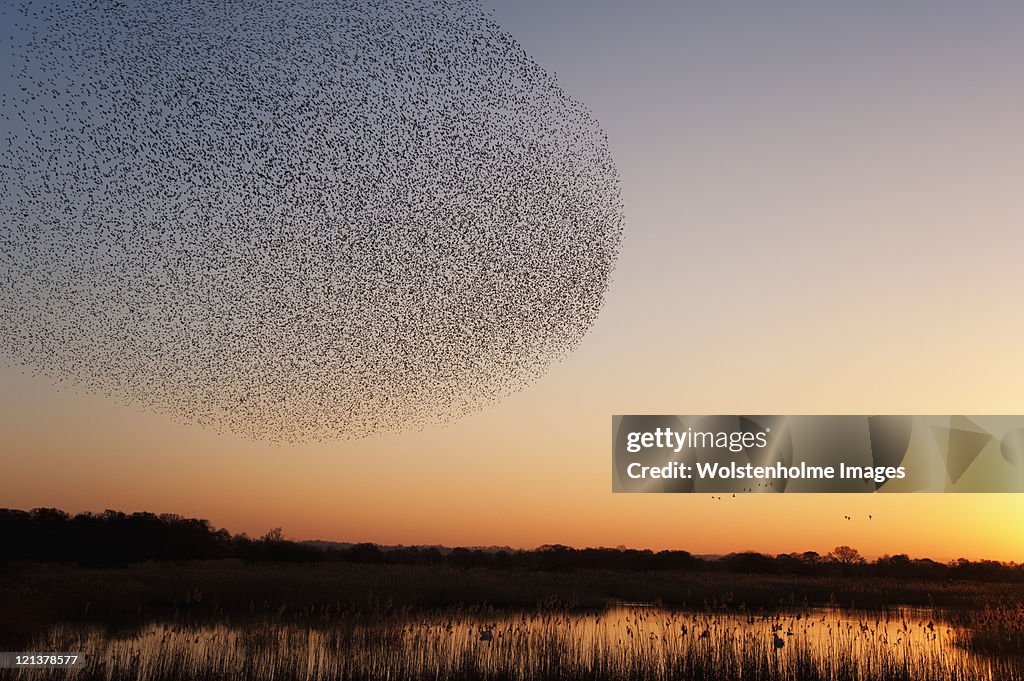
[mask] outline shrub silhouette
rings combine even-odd
[[[696,557],[688,552],[598,548],[579,549],[563,545],[545,545],[529,552],[500,549],[417,547],[381,547],[372,543],[344,545],[321,542],[299,542],[287,539],[281,528],[274,528],[257,540],[213,527],[209,521],[169,514],[105,512],[71,515],[56,508],[39,508],[31,510],[0,509],[0,561],[72,562],[84,565],[111,566],[147,561],[183,561],[233,558],[251,562],[296,562],[337,561],[365,564],[446,565],[458,569],[521,569],[560,573],[584,569],[634,571],[666,570],[825,577],[929,579],[1024,583],[1024,564],[962,559],[943,564],[929,559],[913,559],[904,554],[882,556],[870,563],[853,547],[839,546],[825,556],[812,552],[771,555],[754,552],[737,552],[717,559]]]

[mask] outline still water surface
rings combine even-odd
[[[901,609],[884,612],[814,609],[767,613],[681,611],[639,604],[618,604],[600,612],[545,610],[529,613],[474,609],[418,614],[402,611],[376,616],[338,614],[291,620],[287,614],[257,622],[180,623],[159,621],[133,630],[112,631],[97,627],[70,626],[53,628],[39,649],[84,651],[91,661],[84,670],[60,672],[61,678],[162,680],[175,678],[320,679],[373,678],[446,679],[466,678],[501,679],[563,678],[626,679],[750,678],[775,680],[844,679],[1024,679],[1019,659],[997,659],[971,652],[963,644],[965,632],[940,619],[930,610]]]

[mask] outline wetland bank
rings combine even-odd
[[[1024,679],[1024,591],[1019,583],[839,576],[830,577],[671,570],[574,569],[570,570],[344,563],[250,563],[232,559],[175,563],[153,562],[102,568],[52,564],[6,566],[0,595],[21,617],[4,617],[2,639],[25,650],[74,650],[86,653],[89,663],[80,669],[7,671],[5,678],[60,679],[295,679],[762,679],[767,680]]]

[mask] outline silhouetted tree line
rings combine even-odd
[[[71,561],[86,564],[120,564],[137,561],[154,560],[207,559],[229,556],[233,539],[227,531],[213,528],[208,521],[167,514],[138,513],[128,514],[108,510],[100,514],[84,513],[72,516],[60,510],[42,508],[29,511],[0,509],[0,560]]]
[[[371,564],[442,565],[459,568],[479,567],[557,571],[584,569],[637,570],[675,570],[817,577],[847,576],[910,579],[951,579],[1024,583],[1024,564],[960,560],[944,563],[898,555],[867,561],[855,549],[843,545],[824,555],[814,552],[769,555],[753,552],[734,553],[717,559],[694,556],[688,552],[598,548],[577,549],[561,545],[547,545],[531,551],[490,550],[459,548],[444,551],[436,547],[407,547],[383,549],[369,542],[342,547],[286,540],[279,527],[256,539],[215,528],[208,521],[167,514],[106,512],[71,515],[57,509],[12,510],[0,508],[0,561],[50,561],[102,566],[145,561],[177,561],[232,558],[248,561],[303,562],[336,561]]]

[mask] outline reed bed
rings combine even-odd
[[[353,607],[366,610],[375,602],[435,610],[482,602],[507,609],[532,609],[543,602],[571,603],[596,610],[611,602],[660,602],[677,609],[710,609],[722,604],[730,607],[796,608],[807,604],[879,609],[901,605],[968,611],[1021,598],[1021,584],[953,581],[843,578],[684,572],[672,570],[645,572],[592,569],[563,572],[487,569],[455,569],[443,566],[327,564],[250,564],[226,560],[175,564],[143,563],[117,568],[92,568],[44,563],[0,568],[0,639],[17,651],[56,623],[140,625],[148,621],[200,620],[227,616],[236,621],[255,612],[273,615],[283,607],[289,617],[326,607]]]
[[[1024,600],[987,603],[979,608],[959,611],[952,614],[951,621],[957,626],[956,641],[961,647],[998,656],[1005,655],[1024,657]]]
[[[35,670],[15,672],[13,678],[146,681],[244,679],[256,681],[324,681],[338,679],[450,680],[461,679],[635,680],[702,679],[795,681],[1024,680],[1024,668],[1019,649],[995,656],[972,649],[970,631],[938,618],[929,610],[895,610],[874,613],[808,608],[784,612],[697,612],[624,604],[599,611],[577,611],[551,605],[528,611],[496,610],[484,607],[452,608],[426,613],[404,608],[376,611],[320,610],[315,624],[308,618],[298,624],[282,612],[244,623],[225,621],[204,624],[157,622],[127,631],[115,632],[89,625],[56,625],[33,643],[36,650],[77,650],[88,654],[88,666],[73,670]]]

